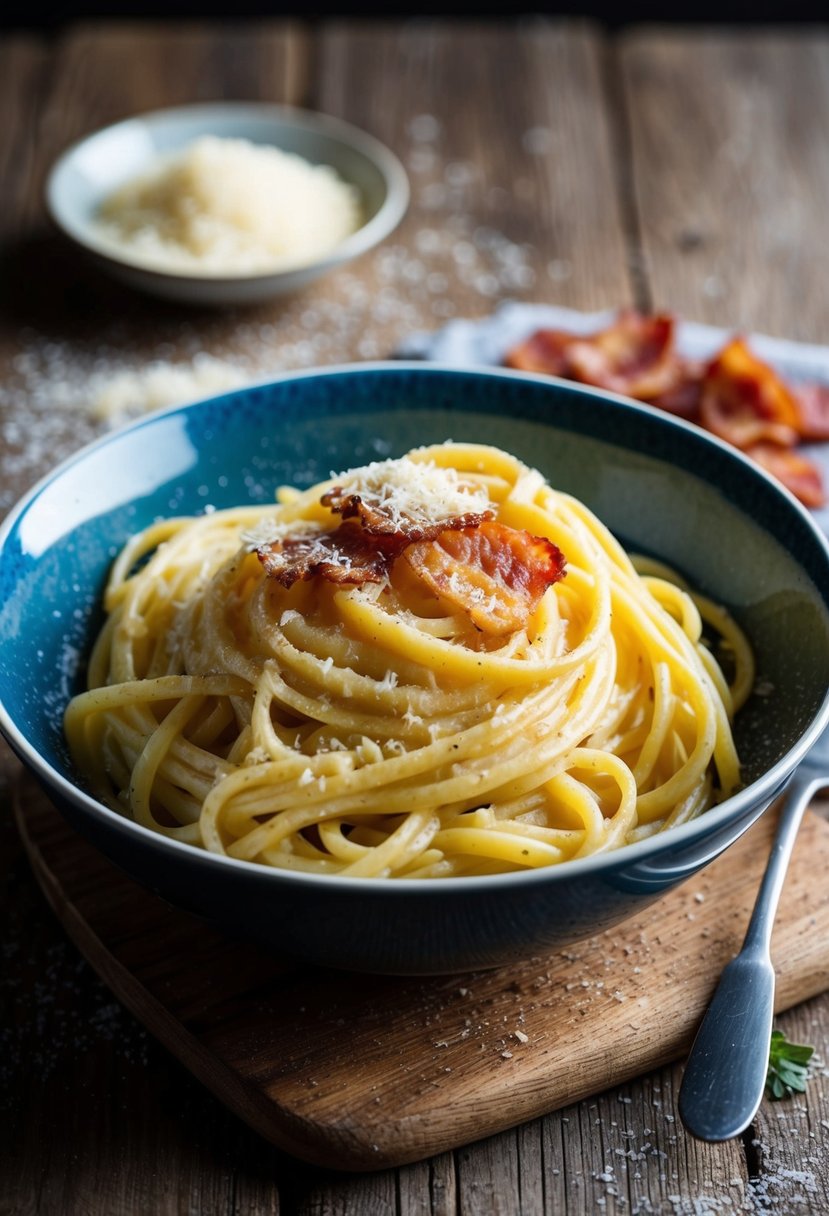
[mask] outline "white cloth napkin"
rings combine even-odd
[[[482,320],[456,319],[435,332],[412,335],[397,352],[400,357],[424,359],[460,367],[499,366],[509,349],[539,328],[555,328],[586,335],[609,325],[616,315],[615,310],[588,313],[551,305],[505,302],[489,317]],[[816,381],[829,385],[829,346],[808,344],[756,334],[749,334],[752,350],[792,381]],[[712,357],[724,344],[733,331],[681,320],[677,327],[677,347],[686,357],[704,359]],[[829,493],[829,443],[804,446],[804,452],[820,466]],[[829,504],[811,513],[825,532],[829,533],[829,509]]]

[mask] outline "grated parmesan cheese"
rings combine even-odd
[[[429,461],[416,461],[406,456],[398,459],[375,462],[331,477],[336,486],[347,494],[355,494],[382,513],[395,528],[413,524],[425,527],[449,523],[460,516],[484,514],[492,508],[487,491],[482,487],[462,481],[456,469],[440,467]],[[300,518],[285,522],[267,517],[241,533],[241,543],[249,551],[282,544],[293,537],[309,537],[325,531],[325,527],[315,520]],[[450,585],[457,594],[467,594],[477,601],[483,601],[484,591],[477,587],[468,587],[454,570],[450,577]],[[349,568],[353,557],[335,547],[325,553],[326,563]],[[367,599],[376,601],[384,587],[378,583],[361,586],[359,594]],[[397,678],[394,672],[388,672],[378,684],[381,691],[394,689]],[[286,501],[286,489],[280,488],[279,501]],[[331,511],[332,523],[336,523],[338,512]]]
[[[250,552],[279,543],[299,530],[305,533],[321,531],[318,525],[311,521],[303,521],[299,529],[296,522],[286,523],[266,518],[259,521],[252,527],[243,531],[240,538],[242,545]]]
[[[123,185],[103,203],[96,225],[98,234],[122,255],[164,271],[205,275],[261,273],[305,265],[325,257],[363,222],[357,189],[342,180],[330,166],[312,164],[299,156],[245,140],[204,136],[177,153],[160,157],[149,171]]]
[[[292,620],[301,620],[302,618],[300,613],[293,609],[285,609],[281,615],[279,623],[280,627],[283,627]]]
[[[92,375],[87,383],[89,413],[95,419],[112,424],[169,406],[184,404],[250,383],[251,375],[237,364],[200,352],[187,364],[177,364],[156,359],[141,370],[121,370],[108,374],[100,372]]]
[[[379,764],[383,759],[382,751],[379,745],[373,740],[366,736],[362,736],[358,746],[354,749],[357,757],[363,764]]]
[[[412,520],[424,523],[438,523],[468,513],[487,511],[491,504],[487,493],[483,488],[463,482],[456,469],[439,467],[432,462],[403,458],[374,462],[366,466],[349,471],[335,478],[337,485],[347,492],[359,494],[377,504],[395,525]]]

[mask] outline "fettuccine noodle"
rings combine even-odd
[[[158,833],[231,857],[292,871],[365,877],[438,878],[536,868],[610,850],[684,823],[739,787],[740,773],[729,722],[754,682],[751,652],[740,630],[722,610],[693,596],[661,567],[640,574],[621,546],[581,502],[548,486],[541,475],[498,449],[447,443],[411,453],[407,461],[453,479],[490,507],[499,523],[554,542],[566,560],[566,575],[548,587],[523,627],[497,635],[480,630],[460,607],[424,590],[398,558],[385,581],[352,586],[314,575],[285,586],[264,570],[255,538],[309,526],[324,530],[339,522],[319,501],[335,480],[302,492],[285,490],[274,507],[243,507],[158,523],[131,540],[115,563],[105,595],[107,619],[90,659],[88,689],[69,704],[64,724],[74,759],[96,796]],[[702,636],[706,617],[731,657],[731,686]]]

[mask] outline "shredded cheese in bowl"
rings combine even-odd
[[[148,172],[124,184],[103,202],[96,224],[97,232],[122,255],[159,270],[193,274],[244,275],[303,266],[322,259],[361,226],[363,216],[358,191],[327,165],[315,165],[294,154],[245,140],[203,136],[179,152],[161,157]]]

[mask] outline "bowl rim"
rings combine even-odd
[[[829,727],[829,687],[821,706],[808,728],[782,758],[748,786],[691,821],[617,849],[530,870],[482,876],[450,877],[431,882],[366,878],[289,871],[215,853],[152,831],[103,804],[61,773],[25,737],[0,698],[0,729],[21,760],[61,797],[125,837],[134,837],[195,865],[228,867],[257,881],[275,881],[361,894],[395,893],[394,898],[409,898],[416,892],[445,892],[447,896],[524,888],[586,876],[635,865],[672,846],[679,849],[742,819],[744,832],[754,820],[751,809],[776,797],[806,754]],[[682,419],[660,412],[613,392],[546,375],[486,367],[462,368],[452,364],[386,360],[286,371],[213,396],[161,409],[105,434],[77,450],[44,475],[14,505],[0,525],[0,562],[9,536],[44,491],[70,469],[109,444],[173,414],[196,412],[205,405],[231,401],[252,389],[265,389],[296,381],[341,376],[401,373],[521,381],[571,392],[576,396],[599,399],[622,407],[649,425],[675,430],[716,448],[741,465],[800,517],[823,554],[829,572],[829,540],[799,501],[780,483],[737,449]]]
[[[410,198],[409,180],[401,161],[391,149],[370,133],[334,115],[290,105],[264,102],[228,101],[197,103],[140,112],[97,129],[75,140],[61,152],[50,167],[44,186],[44,197],[50,218],[65,236],[92,254],[116,265],[146,275],[148,279],[167,284],[241,286],[279,280],[314,269],[331,267],[352,259],[374,247],[397,227],[407,210]],[[203,117],[208,135],[210,118],[229,114],[249,115],[292,124],[298,129],[327,136],[359,152],[377,168],[385,182],[386,196],[375,215],[322,256],[309,261],[243,274],[166,270],[118,250],[117,246],[97,236],[89,224],[75,219],[73,213],[65,208],[61,179],[77,155],[92,142],[135,124],[153,125],[166,122],[171,117]]]

